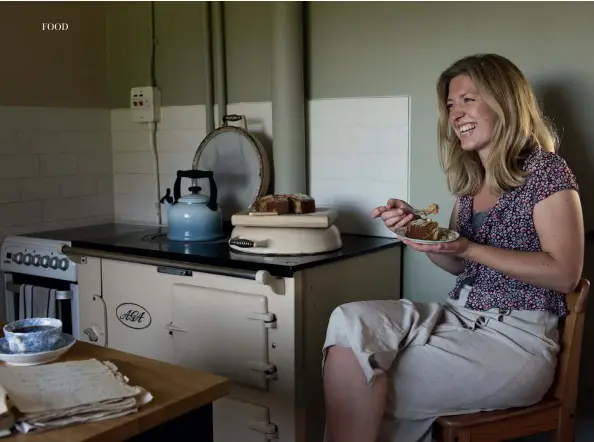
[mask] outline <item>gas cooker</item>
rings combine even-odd
[[[48,240],[55,248],[60,244],[68,244],[75,248],[89,250],[89,257],[92,250],[145,257],[164,259],[177,262],[184,262],[252,271],[266,270],[272,275],[283,277],[292,277],[295,272],[306,268],[315,267],[330,262],[370,253],[384,248],[402,246],[401,242],[394,238],[385,238],[346,234],[342,234],[343,248],[337,251],[319,255],[305,256],[265,256],[236,252],[229,247],[228,242],[233,226],[229,225],[224,228],[225,237],[217,241],[201,242],[182,242],[170,241],[166,239],[167,228],[157,226],[110,223],[68,229],[29,233],[18,237]],[[28,265],[27,269],[40,268]],[[72,261],[68,269],[74,268]]]
[[[69,241],[21,236],[9,236],[3,241],[1,249],[1,263],[0,268],[3,272],[23,274],[74,282],[77,282],[77,265],[69,259],[61,250],[62,246],[67,245],[72,245]]]

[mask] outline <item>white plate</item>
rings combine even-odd
[[[395,235],[400,239],[405,239],[412,242],[419,244],[439,244],[451,242],[457,240],[460,236],[458,232],[454,231],[445,228],[439,227],[440,231],[442,234],[442,238],[439,240],[425,240],[410,238],[405,235],[406,231],[406,227],[401,227],[395,231]]]
[[[57,342],[54,350],[36,353],[12,353],[5,338],[0,338],[0,361],[2,361],[9,365],[20,366],[27,366],[38,365],[50,362],[58,358],[72,347],[77,340],[71,335],[62,332],[62,334],[59,341]]]

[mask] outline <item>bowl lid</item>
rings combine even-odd
[[[268,155],[260,141],[248,131],[244,116],[236,115],[226,115],[224,119],[223,125],[206,136],[197,150],[192,165],[193,169],[212,171],[217,185],[217,200],[222,212],[223,220],[230,220],[233,214],[246,210],[254,204],[257,198],[264,196],[268,191],[270,183],[271,167]],[[242,121],[244,127],[230,126],[229,122]],[[205,188],[205,193],[210,194],[209,190]]]

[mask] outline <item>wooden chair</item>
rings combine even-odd
[[[518,408],[461,415],[439,417],[434,427],[434,436],[438,442],[499,442],[555,430],[555,442],[573,442],[581,349],[586,308],[590,282],[582,278],[574,292],[566,295],[568,314],[560,324],[561,342],[561,349],[555,381],[544,399],[537,404],[523,408]]]

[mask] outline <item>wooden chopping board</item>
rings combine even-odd
[[[231,221],[232,225],[237,226],[267,227],[288,228],[327,228],[331,226],[337,218],[337,214],[335,210],[324,208],[318,208],[315,213],[305,214],[282,214],[255,212],[251,213],[247,210],[232,215]]]

